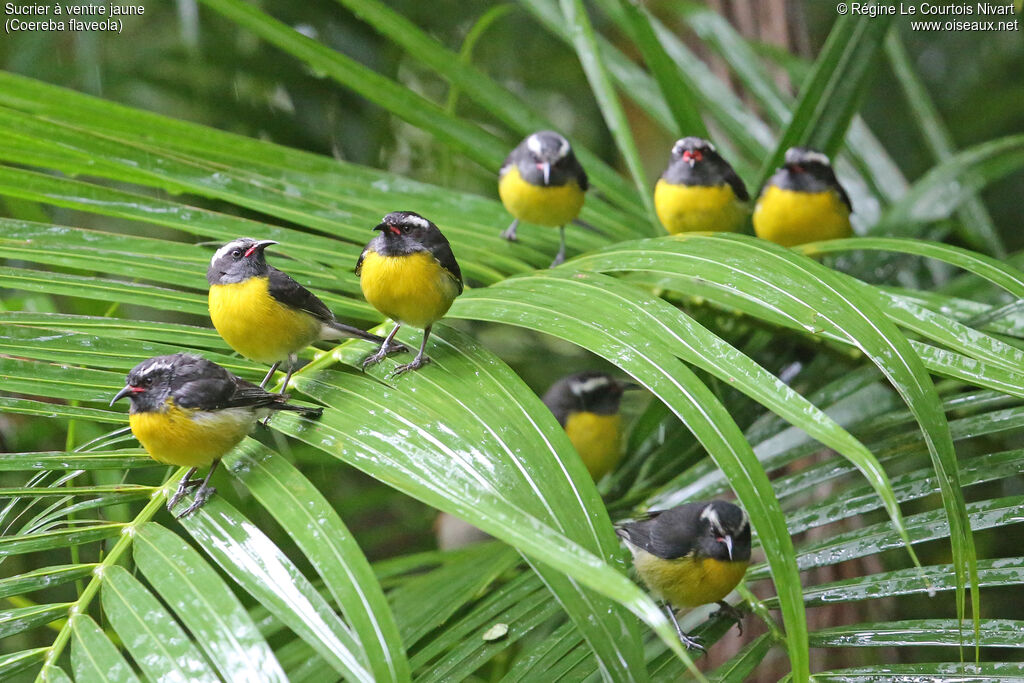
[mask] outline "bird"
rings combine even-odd
[[[594,481],[598,481],[617,466],[623,455],[620,404],[624,391],[641,388],[636,384],[621,381],[604,372],[594,371],[584,371],[565,376],[554,383],[542,397],[542,401],[554,415],[567,434]]]
[[[283,394],[296,367],[298,352],[316,341],[355,338],[381,343],[382,337],[339,322],[321,300],[287,274],[266,263],[264,250],[277,242],[243,237],[234,240],[221,247],[213,256],[207,271],[209,311],[214,327],[231,348],[250,360],[272,365],[269,371],[259,386],[263,389],[283,361],[288,360],[289,366],[282,387]]]
[[[434,223],[415,212],[396,211],[386,214],[374,230],[381,232],[369,242],[359,257],[355,270],[360,279],[360,285],[366,300],[380,312],[395,321],[395,326],[376,352],[363,361],[363,369],[381,361],[398,347],[393,340],[402,324],[424,329],[419,351],[411,363],[396,366],[390,377],[420,368],[431,360],[424,353],[432,325],[445,315],[455,299],[464,289],[462,274],[448,241]]]
[[[129,422],[132,432],[152,458],[160,463],[191,467],[166,505],[170,511],[190,489],[198,487],[193,503],[176,517],[187,516],[204,505],[216,490],[208,484],[221,459],[247,435],[257,420],[278,411],[293,411],[314,419],[320,417],[323,409],[288,404],[286,395],[268,392],[256,385],[234,375],[219,365],[195,354],[179,353],[153,357],[138,364],[128,373],[125,386],[113,396],[110,406],[126,396],[130,398]],[[198,468],[210,465],[210,470],[203,480],[191,478]]]
[[[656,597],[663,601],[666,613],[674,625],[681,641],[686,647],[704,651],[700,640],[683,633],[676,618],[674,608],[691,607],[717,602],[721,609],[716,613],[738,620],[738,611],[723,600],[743,578],[750,561],[751,535],[748,515],[741,507],[725,501],[713,500],[706,502],[692,502],[665,510],[650,512],[644,519],[619,523],[615,531],[625,542],[633,557],[634,566],[641,579]]]
[[[503,204],[514,219],[501,236],[510,241],[516,241],[519,220],[546,226],[558,227],[560,231],[560,247],[551,267],[561,264],[565,258],[565,225],[577,217],[584,202],[585,193],[589,186],[587,176],[573,152],[570,144],[566,138],[554,131],[538,131],[526,137],[507,157],[499,172],[499,195]]]
[[[586,371],[565,376],[555,382],[541,399],[566,432],[575,449],[595,482],[614,469],[622,458],[620,401],[624,391],[641,388],[637,384],[621,381],[604,372]],[[468,522],[442,511],[435,520],[434,529],[439,549],[448,551],[492,538]]]
[[[813,241],[849,237],[852,233],[850,218],[853,208],[847,193],[838,181],[827,156],[819,151],[802,147],[792,147],[786,151],[783,165],[769,179],[759,195],[753,214],[753,226],[757,236],[784,246],[793,246]]]
[[[728,162],[720,156],[712,143],[699,137],[685,137],[674,142],[668,166],[655,186],[654,199],[656,212],[662,224],[670,234],[698,231],[734,231],[741,227],[748,214],[749,195],[743,182]]]

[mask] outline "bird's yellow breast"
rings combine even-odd
[[[360,285],[366,300],[383,314],[398,322],[420,328],[425,328],[443,317],[459,292],[458,285],[454,279],[429,252],[419,251],[411,254],[398,256],[384,256],[376,252],[365,253],[360,272]]]
[[[212,322],[220,335],[232,348],[247,358],[262,363],[270,364],[287,359],[290,355],[298,352],[319,338],[322,324],[310,314],[280,303],[269,294],[267,277],[253,277],[239,283],[211,285],[209,291],[209,309]]]
[[[773,185],[767,187],[758,201],[753,214],[753,223],[757,236],[784,246],[792,246],[814,241],[847,237],[852,234],[848,208],[833,189],[815,193],[801,192],[783,189]]]
[[[561,186],[542,186],[534,185],[524,180],[516,167],[511,167],[499,181],[499,195],[505,207],[516,219],[535,224],[558,227],[568,223],[577,217],[584,202],[585,193],[574,179]]]
[[[582,411],[570,413],[566,421],[565,430],[570,440],[583,461],[594,481],[598,481],[606,474],[614,469],[622,457],[621,438],[621,415],[603,415]]]
[[[242,440],[248,433],[255,421],[255,412],[249,408],[232,408],[215,411],[201,411],[197,409],[181,409],[169,398],[164,410],[130,414],[129,421],[132,431],[151,457],[159,462],[180,466],[202,467],[223,456]]]
[[[686,557],[670,560],[663,559],[645,551],[637,549],[634,556],[634,564],[640,577],[656,596],[678,607],[693,607],[721,600],[730,593],[744,576],[749,562],[722,561],[709,558]]]
[[[727,184],[716,186],[694,186],[669,183],[662,179],[656,184],[654,196],[656,212],[665,229],[671,234],[698,231],[734,231],[741,227],[747,215],[746,205],[737,198],[731,187]]]

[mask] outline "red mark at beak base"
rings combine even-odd
[[[137,386],[128,385],[123,388],[114,395],[109,405],[112,406],[116,402],[128,395],[140,393],[145,391],[145,388]]]
[[[272,240],[265,240],[257,242],[244,252],[244,257],[250,257],[254,253],[263,249],[273,244],[277,244],[277,242]]]

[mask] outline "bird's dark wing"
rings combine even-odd
[[[847,206],[848,210],[852,213],[853,209],[851,201],[848,195],[842,185],[838,182],[833,173],[833,178],[835,182],[835,187],[837,191],[842,202]]]
[[[688,503],[668,510],[649,512],[642,520],[620,524],[616,529],[617,534],[631,544],[663,559],[674,559],[686,556],[694,551],[698,533],[698,520],[700,512],[706,507],[707,503]]]
[[[839,182],[834,170],[831,166],[824,165],[820,169],[816,169],[815,173],[818,179],[823,181],[830,187],[836,191],[841,201],[847,206],[848,209],[852,214],[853,210],[852,204],[845,190]]]
[[[290,307],[306,312],[325,323],[333,321],[335,316],[320,299],[285,273],[270,266],[268,276],[269,280],[268,289],[271,296],[279,302]]]
[[[268,392],[257,385],[236,377],[234,377],[234,390],[232,394],[227,400],[224,407],[265,407],[284,402],[285,398],[280,394]]]
[[[236,378],[230,376],[209,376],[199,377],[187,381],[175,388],[172,395],[176,404],[182,408],[193,408],[205,411],[211,411],[234,407],[264,405],[255,396],[246,397],[244,401],[236,399],[237,388],[235,382]]]
[[[616,533],[630,544],[660,558],[671,559],[682,557],[690,553],[692,549],[692,539],[682,540],[676,536],[669,541],[664,537],[663,528],[652,519],[641,521],[629,522],[616,526]]]
[[[202,410],[216,410],[234,393],[234,376],[222,367],[201,357],[189,354],[177,354],[178,359],[174,364],[174,369],[170,381],[170,396],[176,405],[182,408],[196,408]]]
[[[566,405],[566,401],[562,400],[560,396],[551,395],[551,391],[542,398],[545,404],[552,413],[560,425],[564,428],[568,419],[570,411],[570,407]]]
[[[422,243],[457,284],[459,293],[463,292],[464,284],[460,268],[451,249],[450,244],[440,231],[432,230],[423,237]]]
[[[191,408],[207,411],[219,410],[235,407],[258,407],[268,405],[281,399],[280,395],[270,393],[253,384],[239,378],[217,364],[197,356],[189,356],[177,364],[171,382],[171,396],[177,406],[187,409]]]
[[[749,194],[741,178],[736,173],[734,169],[730,165],[726,164],[724,176],[726,181],[730,186],[738,199],[745,202],[749,200]]]
[[[573,173],[581,190],[586,191],[589,189],[589,183],[587,175],[582,166],[574,154],[573,154],[572,159],[573,169]]]
[[[517,165],[522,145],[520,145],[513,149],[506,158],[499,170],[499,180],[504,177],[504,176],[509,170]]]
[[[361,273],[361,268],[366,255],[370,251],[370,247],[368,244],[361,253],[357,261],[354,272],[358,277]]]
[[[224,407],[242,407],[263,408],[273,411],[281,410],[298,412],[308,417],[317,418],[322,414],[323,409],[319,407],[311,407],[288,404],[288,395],[267,392],[259,386],[237,377],[233,377],[235,388],[233,393]]]

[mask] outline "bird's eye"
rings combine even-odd
[[[141,380],[141,384],[144,386],[151,386],[153,382],[153,378],[151,377],[146,377]]]
[[[241,258],[242,254],[242,250],[236,249],[231,252],[232,257],[236,259],[237,259]]]

